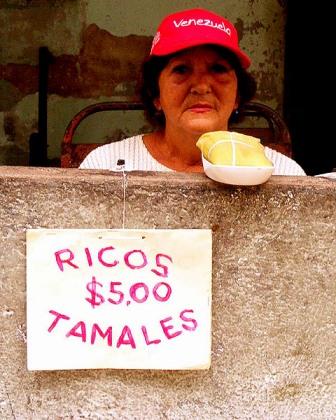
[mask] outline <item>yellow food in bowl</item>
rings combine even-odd
[[[258,138],[234,132],[224,131],[216,131],[203,134],[198,140],[196,144],[201,151],[204,157],[211,163],[215,165],[242,166],[269,167],[273,166],[272,162],[266,157],[263,146]]]

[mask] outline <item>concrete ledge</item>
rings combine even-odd
[[[25,229],[30,228],[118,228],[122,227],[123,199],[122,174],[117,173],[50,168],[0,167],[1,273],[0,330],[1,334],[0,395],[0,417],[32,419],[51,418],[132,418],[265,419],[312,418],[325,419],[334,418],[336,411],[336,262],[336,182],[308,177],[273,177],[263,186],[239,188],[218,184],[200,174],[173,174],[131,173],[127,175],[125,228],[211,228],[213,232],[213,343],[212,367],[209,371],[173,372],[96,370],[88,371],[26,372],[25,315]]]

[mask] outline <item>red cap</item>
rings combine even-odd
[[[237,30],[231,22],[224,18],[210,11],[199,8],[182,11],[166,16],[159,26],[156,34],[154,37],[151,50],[150,55],[162,56],[174,53],[184,49],[206,44],[213,44],[221,46],[229,50],[235,54],[239,60],[243,68],[249,67],[251,61],[247,55],[239,49]]]

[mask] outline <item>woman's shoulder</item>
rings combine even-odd
[[[130,158],[133,149],[144,147],[142,139],[144,137],[141,135],[135,135],[137,136],[130,137],[123,140],[109,143],[98,147],[88,154],[80,165],[80,169],[101,169],[114,170],[117,168],[117,164],[118,160],[125,160],[126,156]]]
[[[304,171],[298,163],[289,157],[277,151],[266,146],[265,151],[266,156],[273,162],[274,166],[274,170],[273,175],[301,176],[306,175]]]

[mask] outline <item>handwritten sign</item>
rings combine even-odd
[[[159,230],[35,229],[27,231],[27,361],[29,370],[85,369],[92,368],[162,369],[206,369],[210,367],[211,345],[211,230]]]

